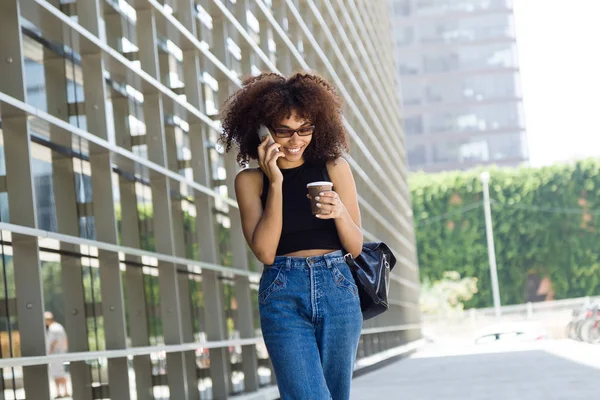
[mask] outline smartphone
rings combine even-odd
[[[259,127],[258,134],[261,144],[264,139],[265,135],[269,137],[268,141],[268,145],[270,145],[275,142],[274,141],[270,131],[264,124]],[[276,151],[280,151],[277,148]]]

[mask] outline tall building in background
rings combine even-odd
[[[483,164],[496,164],[502,166],[516,166],[528,160],[513,15],[512,0],[391,0],[398,73],[401,77],[402,114],[407,137],[407,150],[410,169],[430,172],[469,168]]]
[[[258,306],[261,267],[245,244],[233,188],[234,179],[239,170],[234,153],[225,154],[217,142],[220,132],[218,106],[241,86],[241,78],[267,71],[285,73],[313,69],[334,84],[345,104],[344,115],[352,152],[347,159],[354,170],[366,241],[383,240],[394,249],[399,261],[391,276],[390,311],[365,323],[357,355],[357,367],[369,367],[389,350],[420,339],[419,278],[407,177],[408,172],[398,104],[388,3],[368,0],[116,0],[1,0],[0,5],[0,381],[0,398],[43,400],[51,399],[47,363],[68,362],[74,399],[224,399],[243,392],[258,400],[278,397],[259,327]],[[46,358],[44,311],[52,311],[68,333],[70,353]]]

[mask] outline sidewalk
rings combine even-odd
[[[600,346],[568,341],[549,341],[500,347],[496,345],[484,346],[464,346],[459,348],[435,347],[430,346],[408,359],[402,360],[376,371],[357,378],[353,381],[352,400],[438,400],[588,400],[600,398]]]

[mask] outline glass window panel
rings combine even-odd
[[[510,14],[493,14],[491,15],[483,15],[475,17],[447,19],[437,19],[419,25],[420,41],[423,43],[454,43],[471,42],[479,40],[502,39],[514,39],[513,27]]]
[[[521,133],[517,132],[513,133],[475,136],[469,139],[439,142],[434,144],[433,149],[433,161],[437,163],[453,163],[464,164],[483,163],[522,158],[525,154],[523,146],[524,141]]]
[[[138,225],[140,236],[140,247],[145,250],[152,251],[156,250],[155,244],[154,225],[153,217],[152,196],[151,189],[147,180],[143,180],[144,183],[138,181],[135,186],[136,190],[138,219]]]
[[[442,112],[431,113],[428,117],[429,123],[429,131],[433,133],[446,132],[472,132],[503,129],[509,129],[522,126],[522,122],[518,104],[510,102],[509,103],[485,105],[450,110]]]
[[[25,67],[25,80],[27,95],[26,99],[28,104],[43,111],[47,111],[47,106],[45,89],[44,66],[38,62],[25,57],[24,63]]]
[[[8,192],[0,192],[0,222],[10,222],[9,214],[8,197]],[[3,136],[1,126],[1,115],[0,117],[0,175],[6,175],[6,169],[4,149]]]
[[[101,359],[90,360],[84,361],[89,365],[91,370],[92,398],[97,399],[102,399],[110,397],[108,393],[109,388],[108,371],[108,362],[106,358],[99,358]]]
[[[194,204],[187,200],[182,200],[182,211],[185,248],[185,253],[187,258],[196,260],[200,260],[198,241],[196,219],[196,208]]]
[[[44,309],[53,313],[55,321],[65,326],[66,322],[65,317],[65,308],[63,291],[62,287],[61,270],[61,266],[60,262],[54,261],[44,261],[45,255],[50,259],[61,257],[57,254],[40,252],[41,264],[42,279],[44,298]]]
[[[394,0],[396,1],[392,1],[394,14],[397,16],[406,16],[411,14],[412,10],[412,0]]]
[[[23,36],[24,68],[24,78],[26,89],[26,99],[28,104],[44,111],[47,111],[45,75],[44,60],[44,48],[40,43],[29,36]]]
[[[421,165],[426,163],[426,149],[424,145],[418,145],[413,147],[409,145],[408,154],[408,162],[411,167]]]
[[[8,202],[8,193],[0,193],[0,221],[3,222],[10,223],[9,213]]]
[[[262,265],[263,265],[256,257],[248,245],[247,249],[247,253],[249,268],[249,270],[254,272],[258,272],[262,271]]]
[[[39,229],[57,232],[57,225],[55,203],[53,184],[53,171],[51,155],[51,149],[32,142],[31,148],[32,156],[32,171],[34,182],[34,186],[36,201],[37,223]]]
[[[422,116],[411,116],[413,117],[408,117],[404,119],[404,124],[406,131],[409,136],[419,135],[423,133],[423,120]]]
[[[417,14],[435,14],[447,12],[472,12],[497,9],[508,9],[512,4],[512,0],[416,0],[414,3],[414,12]]]
[[[144,267],[144,279],[145,297],[148,320],[149,343],[153,346],[164,345],[164,340],[162,328],[162,320],[160,306],[160,299],[161,297],[158,280],[158,268]]]
[[[1,127],[2,127],[1,122],[1,117],[0,120],[0,175],[6,175],[6,164],[5,159],[4,148],[3,133]]]
[[[410,81],[402,82],[401,88],[402,90],[401,98],[404,106],[408,106],[417,105],[421,104],[423,100],[422,97],[423,84],[420,82]]]
[[[0,248],[0,358],[7,358],[20,357],[21,353],[17,320],[16,300],[14,276],[14,267],[12,255],[12,247],[7,245],[2,245]],[[18,372],[14,369],[6,368],[1,371],[5,373],[4,378]],[[4,243],[6,239],[0,230],[0,240]]]
[[[89,163],[83,161],[79,159],[74,159],[74,166],[76,170],[79,169],[75,174],[76,184],[76,196],[77,202],[81,204],[88,203],[92,203],[92,190],[91,175],[88,173]]]
[[[204,298],[202,288],[202,280],[201,275],[194,274],[190,274],[188,281],[190,297],[192,317],[192,325],[195,341],[206,341]]]
[[[490,148],[490,158],[493,160],[498,160],[516,158],[526,157],[525,137],[523,133],[516,132],[512,133],[497,135],[490,135],[487,140]]]
[[[79,103],[84,102],[84,92],[81,68],[77,65],[73,65],[70,61],[66,63],[67,83],[67,99],[69,103]],[[73,81],[73,77],[78,80],[75,82]],[[80,110],[82,115],[84,110]]]
[[[503,99],[520,96],[520,92],[517,84],[518,74],[500,74],[486,75],[474,75],[461,77],[460,79],[442,80],[430,83],[424,85],[425,96],[427,103],[446,103],[477,102],[495,99]]]
[[[236,288],[235,284],[232,280],[224,278],[221,282],[224,301],[225,322],[227,335],[228,340],[241,338],[239,329],[237,325],[238,317],[238,300],[236,294]],[[229,361],[230,365],[231,393],[241,393],[244,389],[244,375],[242,371],[242,349],[240,345],[235,345],[228,348]]]
[[[413,43],[415,36],[415,29],[411,26],[406,27],[394,27],[394,42],[396,46],[405,46]]]
[[[423,57],[423,72],[428,73],[443,73],[455,71],[487,69],[488,68],[498,68],[517,67],[515,47],[514,43],[499,44],[487,44],[483,46],[465,46],[456,48],[448,51],[425,54]]]
[[[422,72],[421,61],[418,55],[412,54],[407,54],[401,53],[398,57],[397,61],[400,75],[416,75]]]

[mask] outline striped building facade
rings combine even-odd
[[[0,399],[48,400],[55,395],[48,372],[48,362],[67,364],[74,399],[178,399],[277,398],[270,362],[261,338],[257,306],[258,279],[262,268],[244,241],[232,182],[239,169],[233,153],[225,154],[217,142],[220,131],[217,107],[241,85],[241,78],[267,70],[288,74],[300,70],[314,70],[334,84],[345,102],[345,125],[350,136],[351,154],[347,157],[356,178],[366,240],[385,240],[395,251],[399,260],[392,277],[390,311],[365,323],[358,353],[357,370],[371,364],[378,357],[420,339],[419,285],[404,141],[399,112],[387,0],[1,0],[0,5],[0,236],[2,257],[0,267]],[[69,353],[47,356],[43,312],[51,311],[69,334]]]

